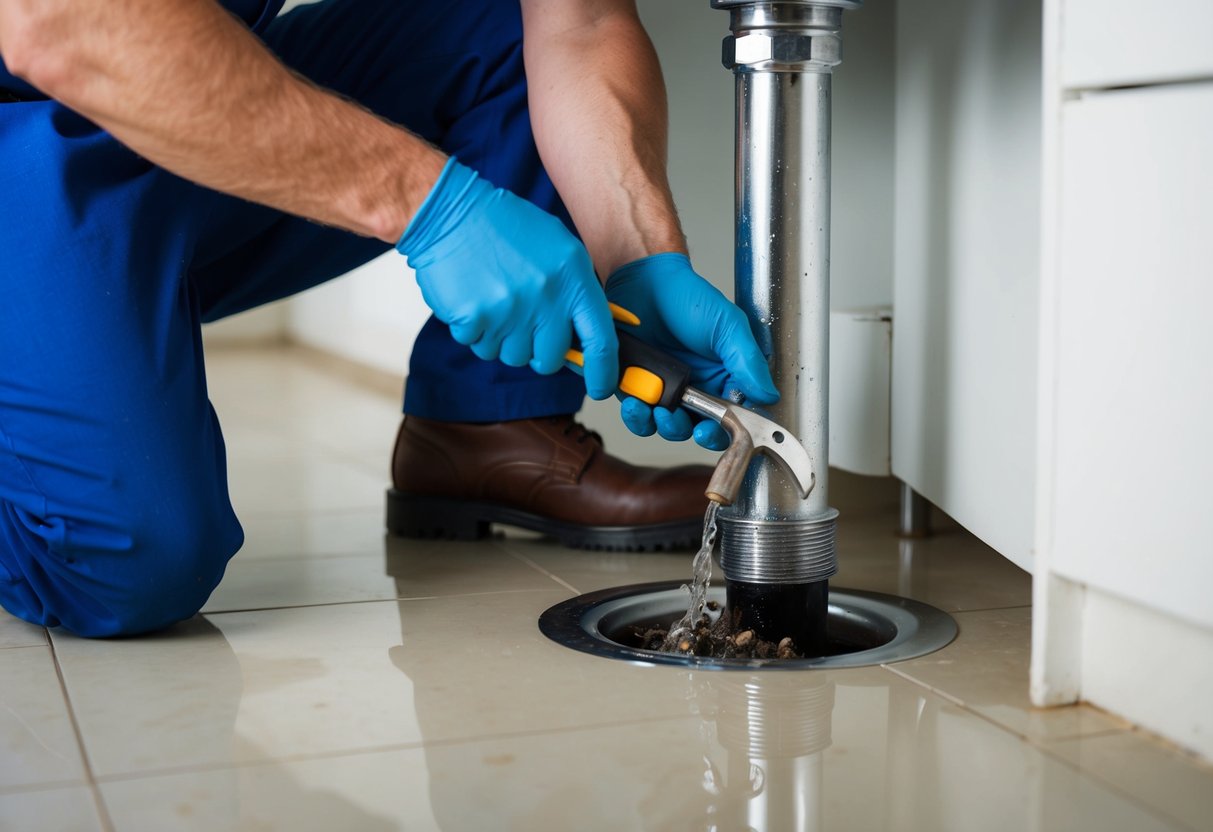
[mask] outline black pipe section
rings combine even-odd
[[[737,631],[752,629],[759,638],[777,643],[789,636],[797,652],[806,658],[825,656],[828,651],[828,580],[809,583],[779,584],[763,584],[726,580],[726,609],[733,618]]]

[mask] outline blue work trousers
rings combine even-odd
[[[203,606],[244,537],[229,500],[223,439],[206,391],[200,324],[299,292],[343,273],[385,251],[389,246],[197,187],[143,160],[95,125],[54,101],[26,99],[0,105],[0,605],[21,619],[94,637],[149,632],[190,616]],[[432,141],[496,183],[569,221],[534,147],[527,107],[518,4],[504,0],[447,0],[437,3],[390,0],[329,0],[280,16],[259,35],[293,69]],[[585,394],[580,379],[567,372],[547,377],[477,358],[431,318],[415,344],[404,410],[428,418],[455,421],[492,421],[574,412]]]

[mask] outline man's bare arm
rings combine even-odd
[[[603,280],[620,266],[653,253],[687,251],[679,225],[666,177],[668,118],[664,85],[655,51],[637,16],[634,0],[522,0],[525,56],[532,123],[540,155],[573,218]]]
[[[312,85],[283,66],[260,41],[213,0],[0,0],[0,52],[9,70],[101,126],[146,159],[199,184],[327,224],[395,243],[435,182],[445,162],[443,154],[415,136],[334,95]]]

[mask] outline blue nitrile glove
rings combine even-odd
[[[725,399],[733,389],[740,390],[751,404],[774,404],[779,398],[766,360],[751,331],[744,313],[691,267],[687,255],[666,252],[637,260],[616,270],[605,283],[608,300],[634,313],[642,321],[634,331],[641,340],[660,348],[687,363],[691,369],[691,385]],[[682,408],[672,412],[660,407],[652,408],[635,398],[626,398],[621,407],[622,420],[632,432],[645,437],[655,432],[667,439],[679,442],[693,435],[698,444],[713,450],[723,450],[728,444],[728,434],[715,422],[706,419],[693,426],[691,414]]]
[[[470,347],[478,357],[515,366],[529,365],[539,373],[550,374],[561,369],[575,329],[584,355],[584,375],[588,394],[597,400],[610,396],[616,388],[618,343],[607,302],[585,248],[558,219],[512,193],[492,185],[452,157],[396,246],[415,271],[424,300],[438,319],[448,325],[455,340]]]

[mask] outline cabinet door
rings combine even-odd
[[[1061,21],[1061,71],[1064,85],[1071,88],[1086,88],[1146,84],[1213,76],[1213,3],[1208,0],[1160,0],[1147,4],[1134,0],[1063,0]]]
[[[1061,161],[1061,224],[1057,304],[1052,569],[1061,575],[1208,627],[1213,626],[1213,399],[1213,83],[1101,93],[1064,104]]]

